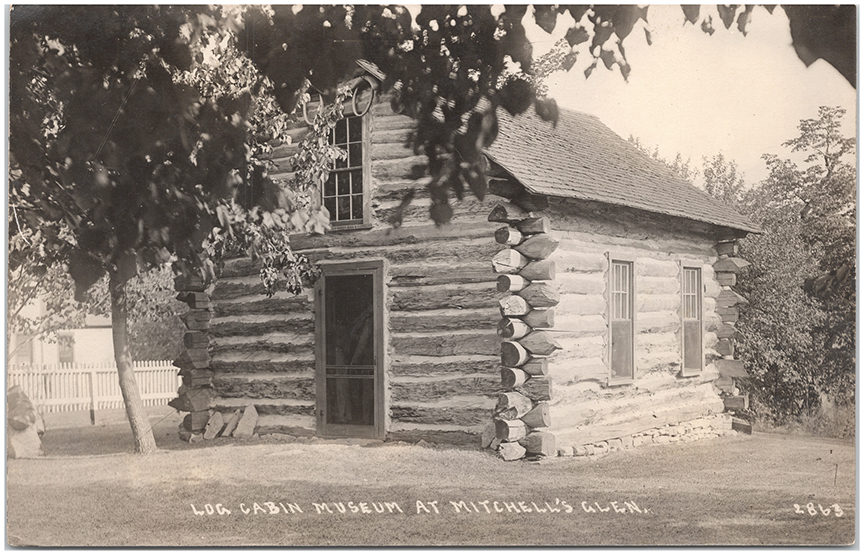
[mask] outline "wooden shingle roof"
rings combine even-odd
[[[514,118],[499,108],[499,136],[487,152],[488,157],[507,171],[530,192],[549,196],[588,200],[629,207],[661,214],[680,217],[749,232],[760,232],[759,228],[742,215],[675,174],[663,164],[640,151],[605,125],[595,116],[562,108],[557,126],[541,120],[532,110]]]

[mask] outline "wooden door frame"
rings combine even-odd
[[[322,275],[315,286],[315,331],[316,387],[316,435],[323,437],[370,437],[383,439],[386,433],[385,426],[386,411],[385,396],[386,388],[384,370],[385,353],[384,312],[384,260],[374,261],[321,263]],[[374,425],[370,426],[326,424],[326,345],[325,302],[327,277],[346,275],[372,275],[373,279],[374,369]]]

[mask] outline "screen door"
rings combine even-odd
[[[383,262],[365,264],[351,263],[322,265],[323,275],[317,286],[316,321],[316,397],[317,426],[319,435],[351,437],[383,437],[383,325]]]

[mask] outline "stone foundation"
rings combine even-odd
[[[557,449],[557,456],[588,456],[605,454],[609,452],[655,444],[662,444],[709,439],[724,436],[737,435],[736,431],[732,430],[732,416],[726,413],[651,429],[621,437],[583,445],[561,446]]]

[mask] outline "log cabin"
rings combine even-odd
[[[632,146],[591,115],[563,109],[555,126],[530,113],[514,117],[499,109],[500,134],[488,152],[490,193],[483,200],[470,196],[455,204],[452,222],[438,228],[429,218],[430,197],[414,168],[427,162],[405,145],[415,122],[392,111],[388,101],[377,99],[365,114],[341,119],[330,138],[349,154],[334,170],[320,195],[331,216],[332,232],[292,236],[292,248],[320,265],[322,275],[315,287],[296,297],[283,292],[265,299],[256,266],[249,258],[228,259],[215,286],[178,280],[179,299],[188,302],[186,350],[176,362],[185,381],[173,406],[189,413],[181,427],[183,437],[226,435],[244,418],[246,433],[439,441],[469,439],[509,460],[532,456],[583,455],[643,444],[716,436],[731,428],[730,410],[743,406],[734,381],[746,376],[734,355],[736,306],[747,301],[735,292],[736,273],[748,263],[737,257],[737,240],[759,228]],[[276,148],[274,180],[289,175],[288,159],[294,146]],[[388,222],[409,189],[418,193],[397,229]]]

